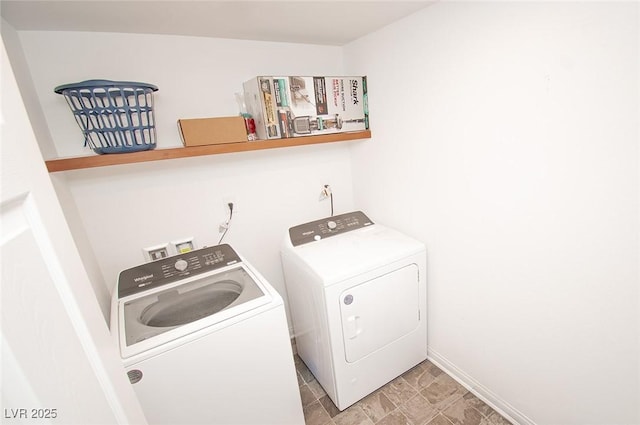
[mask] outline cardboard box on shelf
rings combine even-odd
[[[245,102],[248,110],[255,120],[258,139],[271,139],[364,130],[369,128],[367,81],[365,76],[345,77],[259,76],[244,83]]]
[[[248,81],[243,84],[245,103],[248,112],[254,120],[256,127],[256,134],[259,139],[276,139],[281,137],[275,105],[276,105],[274,96],[273,81],[272,77],[263,76],[254,78]]]
[[[178,119],[178,127],[184,146],[196,146],[216,144],[222,144],[243,142],[247,142],[247,135],[244,118],[240,116],[235,116],[231,117],[200,118],[188,119]]]

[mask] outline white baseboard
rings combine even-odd
[[[516,409],[503,399],[491,391],[434,350],[429,347],[427,359],[437,366],[457,381],[475,395],[515,425],[536,425],[532,420]]]

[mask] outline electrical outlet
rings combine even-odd
[[[193,237],[189,237],[184,239],[178,240],[171,243],[175,249],[176,254],[181,254],[193,251],[196,247],[195,241]]]
[[[159,259],[169,257],[169,244],[165,243],[165,244],[156,245],[151,247],[143,248],[144,257],[146,261],[154,261]]]
[[[332,193],[331,186],[328,184],[324,184],[321,189],[319,197],[319,201],[321,201],[330,197]]]
[[[225,216],[225,221],[221,222],[219,226],[219,233],[221,234],[226,233],[230,225],[232,218],[236,215],[237,211],[237,203],[234,197],[227,196],[223,198],[223,205]]]
[[[219,233],[223,233],[229,228],[229,224],[226,222],[221,222],[219,226]]]

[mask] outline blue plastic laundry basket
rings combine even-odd
[[[86,81],[58,86],[54,89],[55,93],[63,95],[72,111],[76,120],[84,135],[84,144],[99,154],[133,152],[154,149],[156,145],[156,137],[155,124],[153,113],[153,93],[159,89],[152,84],[136,82],[101,80],[88,80]]]

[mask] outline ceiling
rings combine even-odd
[[[331,45],[341,46],[426,7],[436,1],[345,1],[333,0],[311,1],[223,1],[209,0],[191,1],[138,0],[130,1],[93,0],[71,1],[47,0],[0,0],[0,13],[5,21],[17,30],[78,31],[117,32],[178,35]]]

